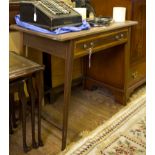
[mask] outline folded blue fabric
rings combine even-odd
[[[85,21],[83,21],[81,26],[66,26],[59,28],[56,29],[51,31],[37,26],[30,24],[26,22],[21,21],[20,19],[20,15],[16,15],[15,18],[16,24],[19,26],[35,31],[44,33],[49,34],[61,34],[71,32],[77,32],[82,30],[86,30],[90,28],[90,27],[89,23],[84,20]]]

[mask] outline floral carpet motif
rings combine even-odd
[[[145,117],[144,117],[139,121],[135,122],[135,124],[128,130],[122,134],[121,135],[117,135],[115,139],[111,141],[108,145],[103,147],[102,144],[98,148],[98,154],[103,155],[137,155],[144,155],[145,153],[145,145],[146,135],[146,131],[145,124],[146,126]]]
[[[129,137],[124,137],[122,134],[119,138],[118,136],[118,140],[117,138],[116,141],[114,141],[111,145],[106,148],[102,148],[99,152],[98,154],[105,155],[144,155],[145,153],[145,147],[144,147],[129,139],[127,138]]]
[[[69,146],[66,150],[60,153],[60,155],[145,155],[146,153],[146,111],[145,106],[146,108],[145,99],[145,89],[141,90],[131,97],[130,100],[126,106],[105,123],[100,126],[93,131],[84,135],[82,139],[78,142]]]

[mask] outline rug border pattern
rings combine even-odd
[[[117,114],[114,115],[113,118],[116,116],[119,116],[118,118],[115,122],[111,122],[107,127],[102,129],[95,138],[96,139],[89,138],[89,139],[85,141],[85,145],[84,146],[80,146],[74,151],[69,154],[80,155],[84,155],[86,154],[91,150],[105,138],[107,137],[109,132],[111,133],[114,132],[115,129],[120,128],[118,127],[125,123],[129,118],[130,120],[130,117],[142,109],[145,105],[145,95],[142,95],[141,102],[139,105],[139,100],[135,101],[137,102],[137,104],[133,106],[133,104],[128,105],[125,107],[125,111],[123,116],[120,116],[119,115]],[[69,148],[67,148],[64,152],[68,153]],[[121,112],[124,108],[119,112],[120,114]],[[100,127],[101,126],[97,127],[100,128]],[[128,109],[128,111],[126,110]],[[88,134],[87,136],[89,136]],[[127,111],[127,114],[126,112]]]

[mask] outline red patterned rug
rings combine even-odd
[[[93,131],[89,133],[90,132],[86,132],[86,131],[82,133],[83,137],[81,140],[68,146],[66,150],[60,153],[60,155],[145,155],[146,153],[146,109],[145,88],[140,89],[135,95],[130,98],[130,100],[126,106],[109,120],[105,123],[98,127]]]

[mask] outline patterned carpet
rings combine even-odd
[[[89,133],[90,132],[86,132],[86,131],[82,133],[83,137],[81,140],[68,146],[68,148],[64,151],[59,154],[60,155],[114,155],[145,155],[146,153],[146,109],[145,88],[143,88],[135,95],[133,95],[129,102],[127,106],[122,109],[121,111],[116,114],[109,120],[104,124],[98,127],[93,131]]]
[[[69,155],[73,154],[77,155],[83,155],[87,154],[92,155],[100,155],[104,154],[113,155],[117,155],[123,154],[130,155],[145,154],[145,87],[141,87],[141,88],[134,92],[127,106],[123,107],[123,106],[114,102],[112,98],[108,96],[108,92],[100,90],[93,91],[85,91],[81,89],[75,89],[72,93],[72,100],[70,115],[70,123],[68,135],[69,139],[68,146],[65,151],[60,153],[62,155]],[[37,149],[32,149],[27,155],[55,155],[60,152],[61,144],[61,131],[53,126],[52,124],[42,119],[42,137],[44,144],[44,146]],[[9,145],[10,155],[25,155],[23,151],[22,144],[22,139],[21,124],[19,121],[18,128],[15,129],[13,135],[10,135]],[[58,122],[62,120],[58,117],[61,110],[62,106],[60,106],[62,102],[63,98],[61,97],[57,100],[57,104],[46,106],[52,116],[56,116]],[[28,115],[27,120],[27,139],[28,145],[31,145],[31,128],[30,115]],[[56,110],[54,114],[53,107]],[[95,107],[97,109],[94,111]],[[71,143],[74,141],[76,143]],[[77,106],[79,110],[77,110]],[[51,114],[51,110],[53,111]]]

